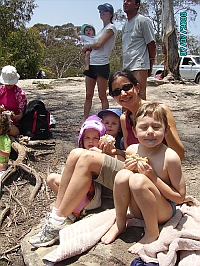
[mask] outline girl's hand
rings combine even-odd
[[[1,105],[0,106],[0,113],[1,113],[6,110],[3,104]]]
[[[102,151],[104,153],[112,156],[117,154],[117,150],[116,147],[112,144],[105,144],[104,142],[100,141],[99,143],[99,147]]]
[[[15,112],[12,112],[10,116],[11,120],[16,120],[17,121],[18,120],[18,116],[13,113]]]

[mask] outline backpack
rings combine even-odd
[[[33,100],[28,103],[25,111],[20,123],[20,128],[19,126],[20,134],[22,135],[30,137],[31,140],[41,140],[48,139],[50,136],[50,113],[47,111],[45,106],[43,102],[39,100]]]

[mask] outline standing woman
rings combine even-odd
[[[83,52],[87,52],[86,51],[91,49],[89,70],[84,70],[86,89],[86,97],[84,105],[84,121],[88,117],[91,109],[92,104],[92,100],[94,93],[94,89],[97,82],[99,98],[102,104],[102,110],[109,108],[109,105],[106,93],[107,87],[107,82],[109,77],[110,71],[109,59],[113,46],[114,46],[117,30],[115,26],[112,21],[114,12],[113,6],[107,3],[98,6],[99,13],[101,18],[103,22],[103,27],[94,38],[94,43],[83,46]]]

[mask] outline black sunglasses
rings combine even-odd
[[[124,84],[122,88],[121,89],[119,88],[114,89],[111,93],[111,96],[116,97],[114,96],[119,96],[120,95],[122,90],[126,92],[133,88],[133,84],[131,83],[127,84]]]

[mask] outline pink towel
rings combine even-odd
[[[174,266],[176,262],[177,258],[177,251],[181,250],[180,255],[181,260],[179,266],[200,266],[200,207],[200,203],[191,196],[187,197],[185,203],[177,211],[176,215],[171,218],[163,227],[160,234],[158,240],[150,244],[144,246],[144,247],[139,254],[142,259],[146,262],[158,262],[160,266]]]
[[[185,201],[185,203],[178,209],[176,213],[163,227],[158,240],[150,244],[144,246],[139,255],[146,262],[158,262],[160,266],[174,266],[177,258],[177,251],[180,250],[180,254],[181,260],[178,266],[199,266],[200,264],[200,203],[192,197],[188,196]],[[71,257],[80,254],[95,245],[114,223],[115,219],[115,210],[114,209],[106,211],[88,217],[65,228],[60,231],[60,245],[53,251],[49,253],[43,258],[43,262],[47,265],[50,261],[54,263]],[[128,221],[128,226],[136,226],[143,227],[145,221],[133,218]]]
[[[80,254],[94,246],[109,229],[113,224],[115,220],[115,209],[110,210],[106,211],[93,215],[75,223],[65,228],[60,231],[60,243],[58,247],[53,251],[47,254],[43,259],[44,263],[48,264],[48,261],[53,262],[58,262],[76,255]]]

